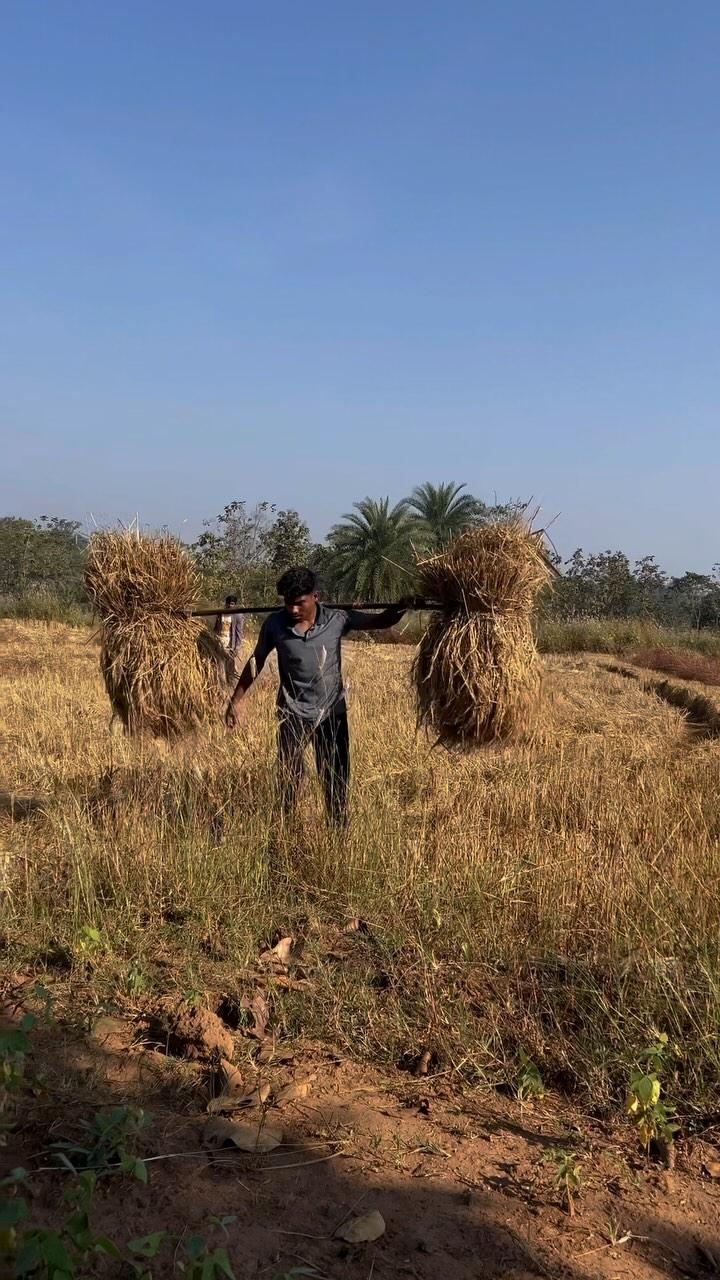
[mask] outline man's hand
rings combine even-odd
[[[236,704],[232,698],[226,710],[225,717],[225,721],[226,729],[230,732],[234,732],[243,716],[244,709],[242,700]]]

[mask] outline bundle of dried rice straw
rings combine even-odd
[[[85,573],[87,594],[102,623],[101,668],[113,710],[131,734],[147,732],[166,739],[196,727],[215,714],[231,673],[222,647],[199,619],[187,616],[199,597],[199,582],[193,565],[183,546],[173,537],[145,535],[132,528],[119,531],[101,531],[91,537]]]
[[[436,555],[419,563],[420,590],[444,607],[434,615],[420,643],[413,670],[417,700],[418,722],[432,731],[443,745],[472,747],[522,736],[530,726],[539,690],[537,656],[531,626],[532,609],[539,589],[549,581],[551,570],[544,554],[541,538],[519,520],[486,525],[467,531]]]

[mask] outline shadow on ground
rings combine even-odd
[[[683,1226],[683,1204],[664,1214],[659,1197],[640,1194],[632,1203],[595,1193],[580,1200],[574,1217],[560,1211],[546,1176],[536,1177],[553,1137],[535,1123],[522,1124],[499,1113],[491,1094],[465,1107],[459,1096],[449,1105],[429,1099],[404,1103],[371,1074],[317,1051],[298,1059],[291,1070],[297,1075],[315,1070],[313,1091],[305,1100],[267,1117],[284,1128],[283,1145],[265,1156],[203,1149],[201,1135],[206,1116],[208,1069],[143,1052],[119,1051],[111,1019],[105,1031],[84,1037],[52,1025],[37,1033],[29,1075],[41,1084],[19,1104],[3,1163],[8,1167],[48,1168],[47,1142],[76,1132],[79,1120],[123,1102],[142,1102],[154,1119],[140,1146],[151,1176],[148,1187],[113,1173],[101,1181],[94,1208],[95,1227],[119,1243],[163,1229],[181,1240],[197,1232],[222,1243],[211,1219],[233,1216],[225,1242],[237,1277],[278,1277],[303,1266],[330,1280],[389,1280],[404,1276],[424,1280],[526,1280],[550,1276],[562,1280],[649,1280],[653,1277],[694,1276],[708,1280],[720,1255],[720,1233],[696,1215]],[[387,1229],[377,1242],[353,1248],[334,1236],[344,1218],[379,1209]],[[56,1222],[65,1173],[37,1172],[32,1214],[37,1221]],[[155,1277],[173,1274],[172,1250],[155,1264]]]

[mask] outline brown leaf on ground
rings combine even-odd
[[[280,1129],[264,1124],[254,1124],[226,1119],[222,1117],[215,1117],[207,1121],[203,1131],[203,1140],[206,1145],[217,1148],[229,1147],[233,1146],[240,1150],[255,1153],[264,1153],[274,1150],[282,1141],[283,1134]]]
[[[226,1059],[222,1059],[218,1073],[222,1096],[229,1097],[242,1094],[244,1087],[244,1083],[242,1075],[238,1068],[231,1062]]]
[[[92,1027],[91,1034],[91,1038],[103,1044],[114,1039],[120,1039],[128,1034],[128,1023],[120,1019],[109,1016],[102,1016],[95,1021]]]
[[[706,1161],[704,1166],[707,1173],[712,1180],[720,1180],[720,1161],[710,1160],[712,1161]]]
[[[207,1113],[211,1115],[232,1115],[238,1108],[238,1099],[231,1097],[225,1097],[221,1095],[211,1099],[207,1104],[206,1109]]]
[[[426,1076],[430,1069],[432,1063],[433,1055],[430,1050],[424,1050],[420,1055],[414,1073],[417,1076]]]
[[[262,1082],[258,1087],[233,1100],[236,1108],[250,1108],[256,1106],[263,1106],[268,1102],[272,1091],[269,1082]]]
[[[216,1077],[220,1092],[207,1103],[207,1111],[212,1114],[229,1113],[240,1105],[245,1086],[242,1075],[238,1069],[226,1059],[222,1059]]]
[[[258,1064],[263,1065],[287,1063],[294,1061],[295,1054],[293,1050],[287,1046],[278,1045],[274,1038],[265,1042],[259,1052],[256,1060]]]
[[[271,1096],[271,1086],[265,1082],[257,1088],[240,1096],[230,1096],[220,1095],[209,1102],[206,1109],[210,1115],[231,1115],[240,1110],[251,1110],[252,1108],[266,1106]]]
[[[259,958],[259,962],[272,965],[274,964],[285,965],[291,962],[295,939],[291,936],[285,936],[278,941],[273,947],[262,952]]]
[[[272,981],[275,985],[286,989],[295,990],[303,990],[308,988],[312,985],[308,979],[302,979],[292,978],[283,973],[275,972],[272,976]]]
[[[308,1095],[311,1083],[315,1080],[316,1076],[314,1072],[302,1081],[292,1082],[283,1087],[278,1093],[275,1098],[275,1105],[280,1106],[286,1103],[303,1099]]]
[[[265,1038],[269,1017],[269,1006],[265,995],[261,990],[256,990],[253,996],[242,996],[240,1003],[241,1008],[251,1013],[254,1023],[253,1029],[247,1029],[247,1034],[261,1040]]]
[[[348,921],[344,928],[343,932],[347,934],[355,932],[367,933],[370,931],[368,923],[360,917],[354,917]]]
[[[362,1216],[351,1218],[340,1226],[335,1233],[336,1237],[352,1244],[357,1244],[375,1241],[384,1234],[386,1227],[385,1221],[378,1210],[372,1210]]]

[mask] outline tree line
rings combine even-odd
[[[323,543],[313,543],[308,525],[295,509],[279,509],[267,500],[252,505],[236,499],[212,520],[206,521],[201,535],[188,547],[200,573],[207,602],[220,601],[231,592],[247,605],[273,600],[276,578],[291,564],[307,564],[319,574],[326,598],[376,601],[396,598],[413,591],[415,559],[437,550],[466,528],[523,514],[527,505],[519,501],[487,504],[454,482],[428,483],[417,486],[408,497],[392,505],[388,498],[363,498],[332,527]],[[688,571],[679,576],[666,575],[652,555],[633,562],[621,550],[589,554],[578,548],[566,562],[549,546],[548,553],[563,574],[540,604],[546,615],[566,619],[596,617],[648,617],[670,626],[720,626],[720,565],[710,575]],[[74,603],[84,600],[82,577],[87,540],[79,522],[49,515],[36,520],[0,516],[0,595],[8,600],[49,595],[61,602]]]

